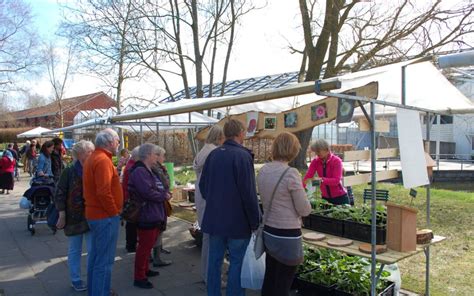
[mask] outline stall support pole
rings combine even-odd
[[[143,143],[143,124],[140,124],[140,145],[144,144]]]
[[[425,295],[429,296],[430,294],[430,248],[429,246],[424,249],[426,266],[425,269]],[[430,228],[430,199],[431,195],[430,190],[430,186],[431,180],[429,180],[429,182],[427,186],[426,187],[426,194],[427,202],[426,200],[427,205],[426,212],[426,219],[427,227]],[[428,113],[426,115],[428,119],[426,121],[426,137],[428,144],[428,149],[427,153],[431,152],[430,151],[430,140],[431,122],[431,118],[430,120],[431,115],[432,114]]]
[[[376,144],[375,121],[375,102],[371,101],[370,103],[371,127],[370,131],[371,133],[371,188],[372,192],[371,205],[371,211],[372,215],[371,220],[371,246],[372,244],[371,253],[371,295],[376,296],[376,286],[377,282],[376,273],[376,150],[375,148]]]

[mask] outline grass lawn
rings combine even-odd
[[[436,189],[431,189],[431,228],[435,234],[447,237],[445,241],[430,248],[431,257],[430,266],[431,273],[430,288],[431,295],[473,295],[474,283],[474,192],[455,191]],[[399,265],[402,277],[402,288],[420,293],[424,293],[425,281],[425,255],[421,253],[401,261]],[[411,198],[408,193],[409,191],[397,184],[379,183],[377,189],[388,189],[390,193],[390,201],[400,204],[410,205]],[[420,188],[412,206],[419,210],[417,224],[419,228],[426,228],[426,192],[425,188]],[[369,186],[360,185],[353,188],[356,199],[356,204],[362,203],[362,191]]]
[[[435,234],[447,237],[445,241],[430,248],[431,284],[431,295],[473,295],[474,285],[474,192],[453,191],[438,189],[431,189],[431,228]],[[402,277],[402,288],[423,294],[425,285],[425,255],[421,253],[417,255],[401,261],[399,265]],[[388,189],[390,193],[390,201],[400,204],[410,205],[411,198],[408,193],[409,191],[399,184],[379,183],[377,189]],[[425,188],[419,188],[417,196],[412,205],[418,209],[418,228],[426,228],[426,192]],[[184,184],[196,179],[192,169],[184,169],[179,173],[175,174],[175,178]],[[175,215],[191,222],[195,222],[195,212],[176,208]],[[363,191],[369,185],[360,185],[353,188],[357,204],[361,204]]]

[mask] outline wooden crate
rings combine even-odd
[[[187,192],[183,191],[184,186],[175,186],[172,193],[173,193],[173,197],[171,201],[176,202],[187,201]]]
[[[415,209],[404,206],[391,203],[387,203],[387,247],[392,250],[402,252],[416,251],[416,240],[417,236],[416,221],[417,210]]]

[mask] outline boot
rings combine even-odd
[[[160,258],[161,250],[161,246],[159,246],[153,248],[153,266],[156,267],[161,267],[169,265],[173,263],[171,261],[163,260]]]

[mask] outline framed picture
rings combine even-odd
[[[258,118],[258,112],[253,111],[247,113],[247,128],[246,137],[253,137],[255,134],[257,128]]]
[[[284,127],[287,128],[292,128],[297,126],[297,113],[295,112],[291,112],[284,114]]]
[[[264,130],[276,130],[276,117],[274,116],[268,116],[264,117]]]
[[[338,98],[338,105],[336,119],[336,123],[347,123],[352,121],[353,113],[354,113],[355,101],[341,98]],[[348,95],[356,95],[356,93],[348,93]]]
[[[328,117],[326,103],[322,103],[317,105],[311,106],[311,120],[314,121],[315,121],[327,118]]]

